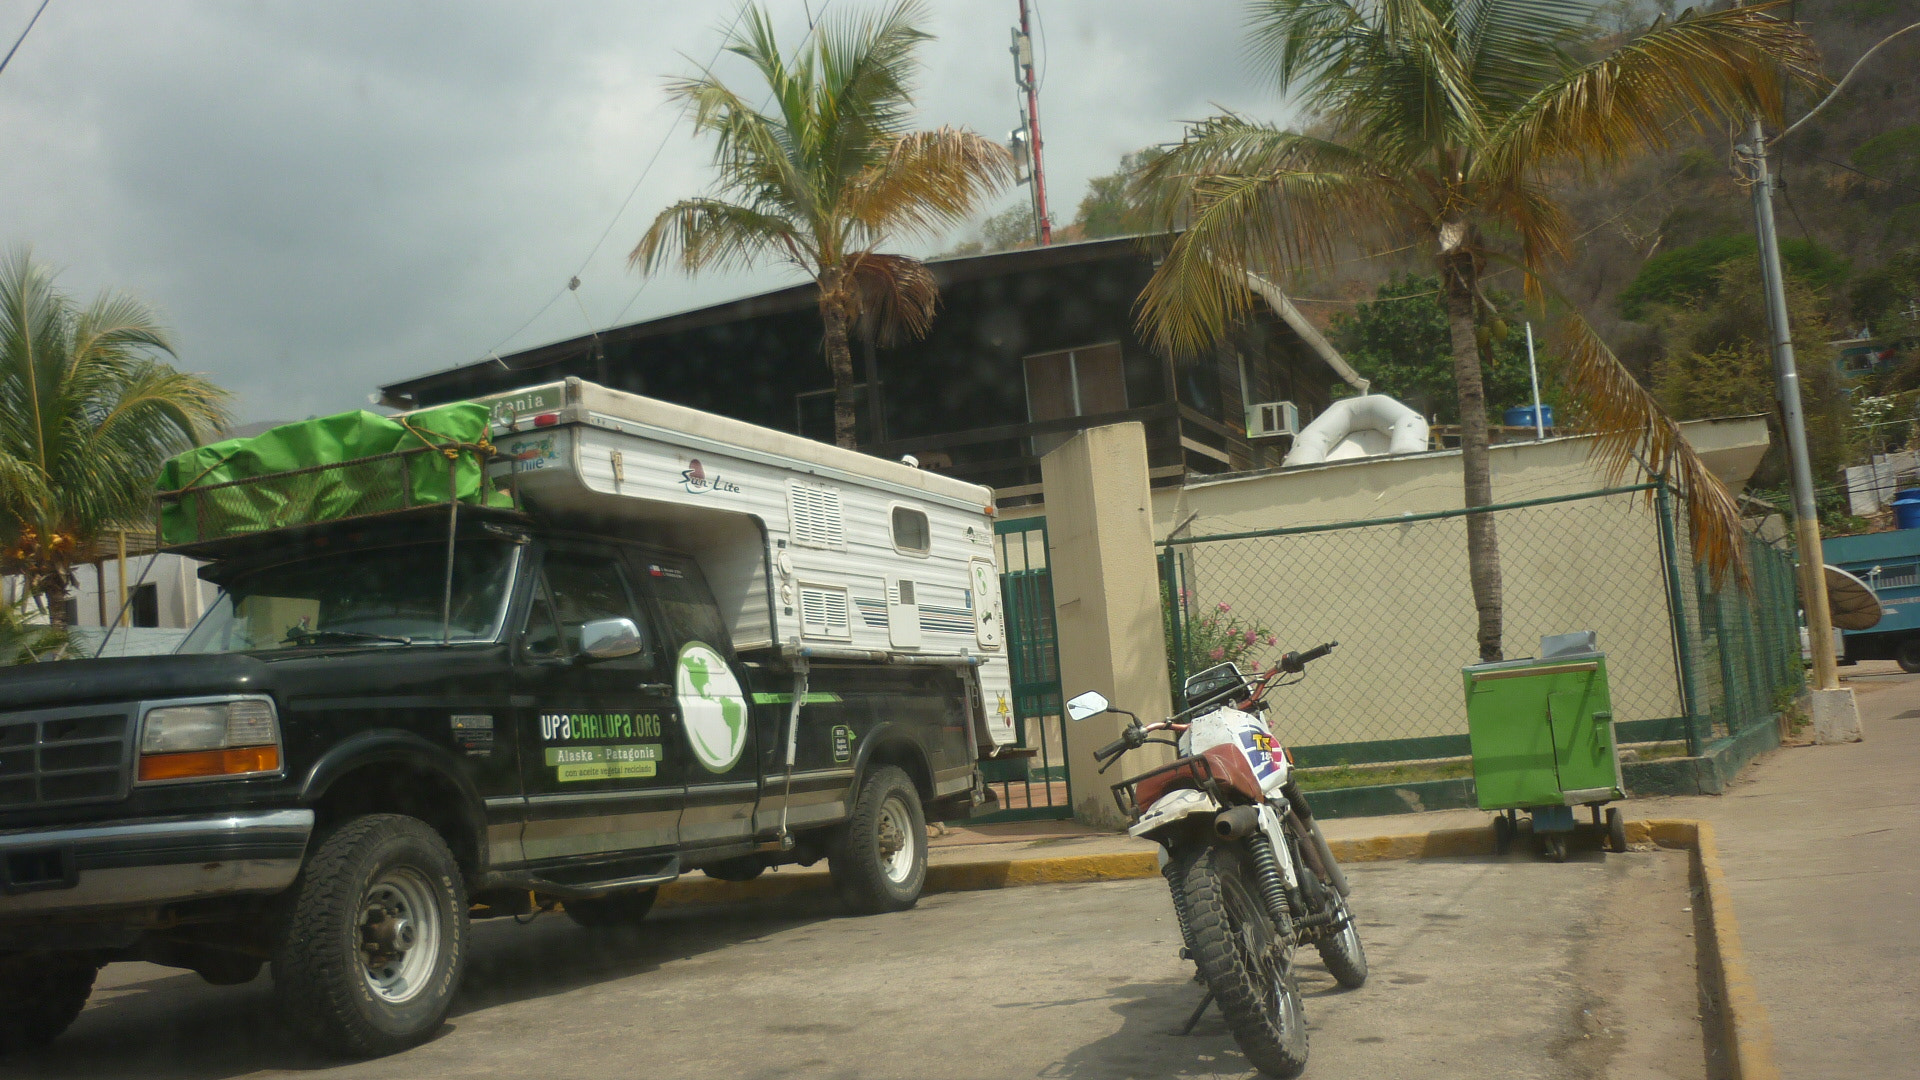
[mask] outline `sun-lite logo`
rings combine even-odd
[[[698,494],[715,493],[739,493],[741,489],[736,485],[723,479],[717,475],[708,475],[699,459],[690,459],[686,470],[682,472],[683,487],[690,493]]]

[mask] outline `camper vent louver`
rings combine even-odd
[[[840,491],[835,488],[791,482],[789,486],[792,542],[802,546],[845,551],[846,541]]]
[[[849,594],[846,589],[803,585],[799,587],[800,610],[803,636],[851,639]]]

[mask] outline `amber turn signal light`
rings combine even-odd
[[[270,745],[232,749],[143,755],[139,761],[138,780],[153,781],[220,777],[277,771],[280,766],[280,752],[277,746]]]

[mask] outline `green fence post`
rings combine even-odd
[[[1159,556],[1159,562],[1170,669],[1173,677],[1170,681],[1171,703],[1174,713],[1181,710],[1181,690],[1187,674],[1185,670],[1184,625],[1185,609],[1179,586],[1176,562],[1179,553],[1172,547],[1163,547]]]
[[[1660,533],[1661,552],[1666,571],[1666,580],[1681,702],[1686,718],[1686,738],[1689,754],[1697,756],[1702,742],[1699,736],[1700,710],[1690,637],[1687,624],[1671,493],[1663,476],[1658,479],[1655,491]]]

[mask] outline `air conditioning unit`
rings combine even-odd
[[[1259,438],[1299,434],[1299,412],[1294,402],[1282,401],[1255,404],[1247,407],[1245,417],[1248,438]]]

